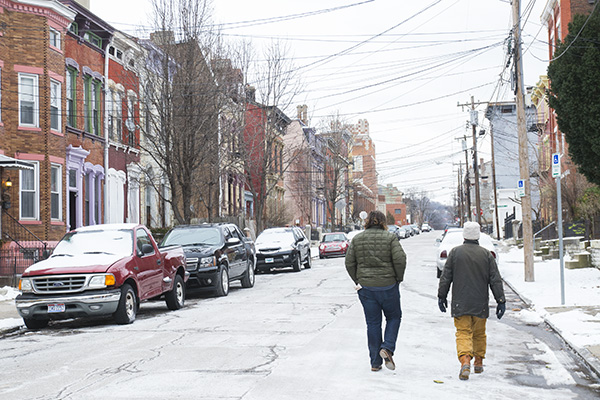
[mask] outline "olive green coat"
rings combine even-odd
[[[452,285],[451,316],[456,317],[468,315],[484,318],[489,318],[489,290],[490,288],[497,303],[506,302],[503,287],[503,282],[493,255],[476,241],[465,240],[464,244],[456,247],[450,251],[439,282],[438,291],[438,298],[446,299]]]
[[[355,283],[365,287],[380,287],[392,285],[396,283],[402,282],[404,276],[406,264],[406,256],[400,244],[396,235],[380,228],[376,227],[371,227],[354,237],[346,254],[345,263],[348,273]]]

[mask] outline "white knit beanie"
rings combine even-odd
[[[464,223],[463,232],[463,238],[467,240],[479,240],[480,236],[480,226],[477,222],[473,222],[469,221]]]

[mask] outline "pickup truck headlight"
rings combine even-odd
[[[88,287],[91,289],[98,289],[103,288],[114,285],[116,281],[116,280],[113,274],[102,274],[104,275],[100,275],[92,276],[89,282]]]
[[[212,257],[204,257],[200,258],[199,262],[199,266],[202,268],[211,267],[216,265],[216,261],[214,256],[210,256]]]
[[[19,283],[19,290],[24,293],[33,291],[33,287],[32,282],[30,279],[22,278]]]

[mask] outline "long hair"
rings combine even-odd
[[[380,229],[387,230],[386,219],[385,215],[380,211],[376,210],[370,212],[365,222],[365,229],[367,229],[371,227],[379,227]]]

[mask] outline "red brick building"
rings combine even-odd
[[[19,245],[21,249],[37,241],[51,242],[60,239],[65,233],[68,223],[68,211],[65,200],[66,194],[68,161],[65,151],[68,141],[63,110],[66,106],[65,91],[66,77],[65,72],[66,32],[75,16],[74,12],[57,1],[0,0],[0,153],[3,163],[0,163],[0,173],[2,182],[1,237],[7,247]]]

